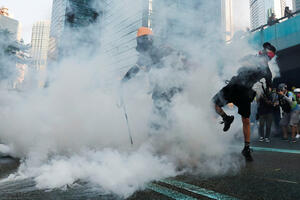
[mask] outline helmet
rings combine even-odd
[[[151,29],[147,27],[140,27],[137,32],[137,37],[140,37],[146,35],[153,35],[153,33]]]
[[[286,90],[287,89],[287,85],[284,83],[282,83],[278,85],[278,90],[283,91],[281,90]]]
[[[300,88],[296,88],[295,90],[294,88],[294,93],[300,93]]]
[[[137,45],[136,50],[139,52],[146,52],[152,48],[153,42],[153,33],[151,29],[147,27],[142,27],[138,29],[137,34]]]

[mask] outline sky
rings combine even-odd
[[[8,8],[9,9],[9,13],[13,16],[14,19],[18,20],[21,24],[21,37],[24,39],[25,43],[30,43],[31,39],[32,26],[35,22],[45,20],[50,20],[51,16],[52,0],[0,0],[0,7],[4,6]]]
[[[50,20],[51,18],[52,0],[0,0],[0,6],[4,6],[9,8],[9,12],[13,15],[13,19],[14,18],[21,22],[21,26],[22,30],[21,35],[25,42],[26,43],[30,43],[31,39],[32,26],[35,22],[43,20]],[[250,26],[250,21],[249,0],[233,0],[234,4],[233,5],[234,12],[233,14],[235,26],[235,30],[239,29],[244,30]]]
[[[249,27],[250,29],[250,9],[249,0],[233,0],[233,19],[234,29],[235,31],[240,30],[244,30],[244,31]]]

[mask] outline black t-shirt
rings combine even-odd
[[[239,84],[244,86],[247,88],[251,89],[255,83],[259,82],[260,80],[264,78],[266,80],[266,84],[267,88],[271,87],[272,83],[272,74],[267,62],[268,61],[266,57],[264,56],[249,56],[245,59],[246,61],[245,66],[239,68],[238,73],[237,71],[237,76],[232,77],[231,81],[229,82],[232,84]]]

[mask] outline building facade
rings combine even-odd
[[[63,44],[66,39],[70,42],[78,38],[72,38],[72,34],[70,32],[78,31],[80,28],[85,27],[93,23],[97,20],[100,13],[95,10],[94,7],[96,1],[92,0],[53,0],[52,12],[51,21],[50,36],[48,54],[48,60],[53,61],[57,60],[62,53],[62,49],[65,49]]]
[[[0,9],[0,43],[1,47],[0,49],[1,53],[0,58],[0,89],[21,89],[28,67],[30,56],[28,51],[29,47],[20,40],[21,36],[20,23],[9,15],[8,9],[4,7]]]
[[[6,30],[10,32],[14,40],[20,40],[21,36],[20,31],[21,33],[20,27],[20,23],[16,20],[10,17],[4,13],[3,12],[3,16],[0,12],[0,29],[2,30]]]
[[[41,21],[34,24],[32,30],[31,47],[31,55],[33,60],[33,64],[36,70],[43,70],[46,68],[47,62],[47,57],[49,42],[50,26],[50,22],[48,21]]]
[[[293,10],[295,11],[299,11],[300,9],[300,0],[293,0]]]
[[[286,6],[286,0],[250,0],[250,14],[251,28],[254,29],[259,27],[265,24],[267,24],[268,18],[274,13],[277,19],[283,17],[284,15],[284,10]]]
[[[58,57],[58,45],[61,41],[65,25],[66,13],[66,7],[67,1],[65,0],[53,0],[52,11],[51,19],[50,34],[49,40],[48,55],[48,59],[53,61],[57,59]]]
[[[138,28],[142,26],[151,28],[155,36],[155,43],[165,43],[175,45],[184,45],[181,42],[187,38],[207,36],[207,34],[212,32],[217,33],[221,32],[222,18],[222,1],[192,0],[136,0],[134,6],[127,6],[132,4],[132,0],[125,0],[121,1],[111,0],[106,0],[106,5],[104,11],[101,26],[102,24],[101,48],[104,54],[112,58],[106,66],[110,66],[122,75],[131,67],[134,65],[137,59],[136,44],[136,35]],[[219,38],[226,38],[221,33]]]
[[[233,4],[232,0],[222,0],[222,26],[225,33],[224,38],[225,36],[225,41],[229,41],[233,38],[234,32],[233,15]]]

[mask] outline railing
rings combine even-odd
[[[299,13],[300,13],[300,10],[299,10],[295,12],[290,14],[289,16],[286,16],[275,20],[272,25],[268,24],[268,23],[252,30],[251,31],[251,32],[255,32],[255,31],[264,29],[266,27],[274,25],[281,22],[281,21],[285,19],[295,17],[292,15],[295,15]]]

